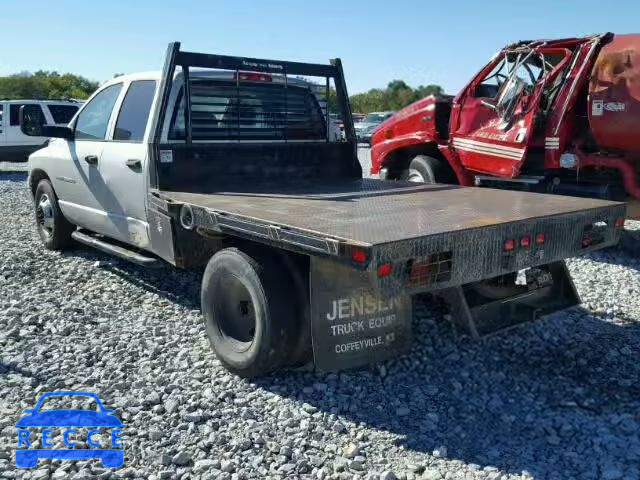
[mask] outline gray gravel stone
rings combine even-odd
[[[181,451],[172,457],[172,463],[179,466],[185,466],[187,465],[191,462],[191,458],[189,454],[185,451]]]

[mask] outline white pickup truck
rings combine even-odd
[[[475,336],[574,305],[579,301],[562,259],[617,243],[626,207],[614,202],[518,192],[364,179],[356,153],[356,139],[340,60],[325,65],[213,55],[181,51],[178,42],[170,45],[162,72],[120,76],[101,86],[66,127],[43,125],[40,111],[26,104],[20,111],[21,129],[28,135],[56,137],[30,157],[29,185],[33,196],[38,232],[47,249],[63,249],[74,240],[148,267],[165,261],[175,266],[203,268],[201,306],[208,336],[220,361],[233,372],[246,377],[266,374],[284,365],[313,360],[319,369],[336,369],[362,365],[406,352],[411,338],[411,294],[434,292],[450,301],[455,326]],[[344,137],[335,134],[326,98],[334,87],[341,116],[344,121]]]

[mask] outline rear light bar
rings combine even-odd
[[[245,71],[237,71],[234,76],[234,80],[247,81],[272,82],[272,76],[266,73]]]
[[[527,248],[531,247],[532,243],[532,235],[525,235],[520,238],[518,243],[521,248]],[[504,241],[503,248],[505,252],[513,252],[516,248],[516,241],[513,239],[508,239]],[[540,232],[535,235],[535,245],[544,245],[546,238],[544,232]]]

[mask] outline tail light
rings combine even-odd
[[[615,222],[615,227],[618,228],[624,228],[625,222],[625,221],[624,217],[618,217]]]
[[[540,245],[545,243],[545,234],[543,233],[538,233],[535,238],[536,244]]]
[[[378,267],[377,272],[379,277],[386,277],[390,275],[391,275],[393,268],[391,263],[384,263],[386,264],[382,264]]]
[[[504,242],[504,250],[507,251],[513,251],[515,248],[515,242],[513,239],[509,239]]]
[[[358,263],[365,263],[367,259],[367,255],[366,251],[358,248],[352,250],[352,255],[351,253],[352,260]]]
[[[593,239],[589,232],[584,232],[582,238],[582,248],[587,248],[592,245],[593,241]]]
[[[272,82],[272,77],[270,74],[258,72],[251,72],[239,71],[235,73],[234,80],[247,81],[270,82]]]
[[[531,243],[531,237],[529,236],[522,236],[520,240],[520,246],[524,248],[526,248],[530,247]]]

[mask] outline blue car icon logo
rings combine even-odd
[[[15,464],[21,468],[32,468],[36,466],[39,459],[86,459],[99,458],[105,468],[118,468],[124,464],[124,452],[120,440],[122,423],[114,414],[114,410],[105,408],[97,395],[91,392],[75,391],[58,391],[43,394],[38,400],[34,408],[25,410],[25,415],[15,424],[18,429],[18,447],[15,451]],[[88,397],[97,403],[98,410],[79,409],[75,408],[67,409],[40,410],[44,401],[52,397]],[[92,448],[75,448],[78,432],[75,428],[86,428],[90,428],[86,435],[86,444]],[[100,428],[110,429],[110,448],[105,448],[96,439],[100,432]],[[54,428],[62,433],[65,449],[52,449]],[[28,448],[37,442],[37,438],[32,438],[32,434],[37,433],[26,429],[29,428],[42,428],[41,435],[41,444],[43,448]]]

